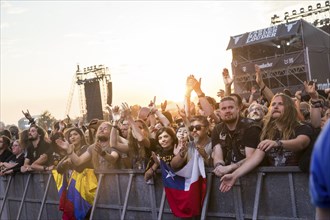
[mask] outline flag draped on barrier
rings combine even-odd
[[[175,216],[183,218],[197,216],[201,214],[202,206],[205,197],[206,191],[206,179],[204,162],[202,158],[196,150],[194,150],[194,154],[187,164],[180,170],[175,173],[165,162],[161,160],[162,181],[165,189],[166,195],[167,200],[172,211]]]
[[[60,201],[60,208],[63,212],[62,219],[67,220],[76,220],[84,219],[90,208],[92,207],[94,199],[97,186],[97,179],[94,173],[94,169],[86,169],[80,173],[76,171],[73,171],[69,181],[63,181],[66,179],[65,175],[60,174],[55,170],[53,170],[53,174],[61,200]]]
[[[84,219],[90,208],[92,207],[94,199],[97,186],[97,179],[94,173],[94,169],[84,169],[84,171],[80,173],[74,170],[70,179],[68,188],[67,193],[67,197],[70,202],[72,202],[74,208],[74,212],[75,218],[79,220]]]
[[[68,177],[68,173],[66,173],[66,172],[62,174],[57,172],[57,170],[52,170],[53,177],[55,181],[60,199],[59,206],[59,210],[63,212],[62,219],[63,220],[75,220],[74,213],[74,209],[73,205],[67,198]]]

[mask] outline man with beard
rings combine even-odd
[[[29,129],[28,132],[28,139],[30,142],[28,146],[27,147],[27,155],[25,159],[24,164],[21,168],[21,172],[33,171],[33,168],[30,166],[34,163],[43,164],[47,163],[48,157],[52,155],[53,150],[50,145],[50,144],[45,141],[45,135],[46,135],[45,131],[41,128],[34,124],[32,124]],[[44,166],[46,172],[47,169],[45,165],[45,167]]]
[[[66,150],[67,154],[75,166],[79,166],[91,160],[93,165],[94,169],[117,168],[117,162],[120,155],[120,152],[114,148],[110,147],[110,140],[111,124],[108,122],[104,122],[97,128],[96,136],[94,144],[90,145],[85,153],[79,156],[78,157],[74,151],[74,147],[73,145],[59,139],[55,141],[62,149]]]
[[[293,101],[292,98],[284,94],[276,94],[272,100],[267,115],[265,116],[264,125],[260,138],[261,141],[252,155],[237,169],[233,173],[224,175],[221,179],[220,191],[225,192],[229,191],[234,184],[236,179],[248,173],[261,163],[265,157],[271,166],[297,166],[302,154],[303,150],[309,147],[312,142],[314,134],[312,128],[308,125],[300,123],[297,119],[298,114]]]
[[[239,112],[240,110],[238,105],[233,98],[228,96],[223,98],[220,102],[219,107],[219,111],[222,122],[216,125],[212,133],[212,145],[213,151],[212,155],[215,175],[220,176],[231,172],[235,170],[249,157],[250,157],[255,150],[258,144],[261,130],[260,126],[256,125],[254,121],[250,119],[241,117]]]
[[[265,114],[266,112],[267,114],[267,109],[266,107],[261,105],[257,103],[254,103],[250,105],[248,109],[248,113],[247,118],[253,119],[258,125],[262,127],[262,120]]]
[[[199,115],[190,119],[190,126],[188,127],[190,136],[194,140],[189,141],[188,145],[183,145],[180,150],[178,154],[172,159],[171,163],[171,167],[175,170],[182,168],[190,159],[194,154],[195,148],[203,158],[205,166],[212,166],[211,160],[212,148],[211,139],[208,135],[209,127],[209,122],[205,116]]]

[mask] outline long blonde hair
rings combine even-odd
[[[288,140],[293,134],[294,136],[294,130],[296,126],[300,124],[297,119],[297,111],[295,107],[295,105],[291,97],[288,96],[282,93],[278,93],[273,97],[267,114],[265,115],[264,120],[264,124],[260,138],[262,142],[262,140],[269,139],[274,140],[275,138],[276,132],[278,128],[276,124],[284,125],[282,126],[281,135],[281,139]],[[284,108],[283,114],[278,118],[274,120],[271,116],[272,114],[271,110],[273,101],[276,97],[281,97],[283,102]]]

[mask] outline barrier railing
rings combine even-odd
[[[235,185],[232,190],[226,193],[221,193],[218,189],[220,183],[219,178],[213,175],[211,170],[207,170],[207,192],[200,219],[313,219],[315,212],[310,200],[308,186],[308,174],[300,172],[298,167],[260,167],[255,171],[241,178]],[[147,185],[143,178],[143,171],[135,170],[94,170],[98,177],[98,186],[92,210],[89,219],[178,219],[172,214],[167,202],[162,184],[161,175],[159,170],[151,183]],[[58,210],[59,198],[54,180],[50,172],[48,173],[16,174],[15,176],[0,177],[0,219],[61,219],[62,213]]]

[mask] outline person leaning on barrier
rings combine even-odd
[[[56,132],[55,134],[54,132],[50,138],[51,141],[49,149],[46,153],[45,156],[39,158],[34,162],[32,163],[31,167],[33,171],[51,171],[65,155],[67,153],[59,147],[56,143],[57,138],[58,139],[64,139],[64,136],[62,132]]]
[[[310,188],[310,192],[312,203],[316,208],[316,214],[315,219],[330,219],[330,177],[329,173],[330,165],[330,130],[330,121],[328,121],[318,138],[314,146],[312,156],[311,169],[309,183]]]
[[[0,176],[20,172],[20,169],[21,167],[24,163],[24,158],[25,160],[23,149],[21,145],[20,144],[19,139],[17,139],[13,142],[12,147],[12,152],[13,154],[4,162],[0,162],[0,166],[1,170],[0,172]]]
[[[87,151],[88,147],[83,132],[80,128],[76,127],[73,127],[68,129],[65,133],[65,138],[68,142],[70,144],[74,145],[74,151],[78,157],[79,156],[83,154],[83,153]],[[81,166],[75,166],[71,161],[67,154],[58,164],[56,168],[59,173],[63,173],[68,170],[75,170],[79,172],[81,172],[86,168],[92,168],[93,166],[91,162],[82,164]]]
[[[28,137],[29,143],[27,147],[27,155],[25,159],[24,164],[21,168],[21,172],[24,173],[29,171],[33,171],[33,169],[31,165],[36,162],[36,163],[41,164],[47,161],[48,155],[50,155],[52,150],[50,145],[49,143],[45,141],[46,136],[46,132],[41,128],[34,124],[32,124],[29,129],[28,131],[29,131]]]
[[[56,142],[62,149],[66,150],[67,154],[71,161],[75,166],[79,166],[92,160],[92,162],[94,169],[116,168],[117,166],[116,162],[119,157],[119,152],[115,149],[110,147],[110,140],[111,124],[108,122],[103,122],[98,128],[96,132],[96,136],[94,144],[89,146],[86,152],[79,156],[75,153],[74,148],[74,144],[70,144],[69,142],[61,140],[61,139],[56,140]]]
[[[303,150],[307,148],[311,142],[313,134],[313,131],[311,127],[305,124],[300,123],[297,119],[297,111],[294,105],[292,98],[284,94],[280,93],[275,95],[272,100],[267,114],[265,117],[264,126],[260,138],[261,142],[259,143],[257,148],[251,156],[237,169],[233,173],[224,175],[221,179],[221,184],[219,189],[223,192],[229,191],[237,179],[238,178],[246,174],[256,167],[261,163],[265,156],[271,166],[297,166]]]
[[[212,133],[212,141],[213,153],[212,153],[215,175],[220,176],[231,172],[239,167],[246,159],[252,155],[258,145],[261,129],[252,119],[244,118],[240,116],[240,110],[238,105],[234,98],[229,96],[222,98],[219,105],[220,107],[219,111],[222,122],[216,125]]]
[[[9,149],[10,145],[10,140],[7,136],[3,135],[1,135],[0,138],[0,162],[5,162],[11,155],[12,157],[12,153]]]
[[[170,164],[174,156],[174,148],[178,143],[178,141],[174,130],[170,127],[162,127],[157,131],[156,136],[156,140],[158,141],[158,145],[155,152],[152,152],[152,155],[147,165],[144,176],[145,181],[148,182],[152,177],[155,173],[160,164],[159,160],[163,160],[165,163]]]

